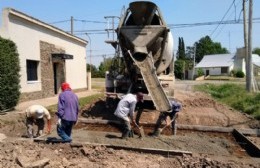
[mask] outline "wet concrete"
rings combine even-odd
[[[84,124],[76,128],[78,129],[73,129],[73,141],[78,142],[96,144],[103,144],[119,146],[124,146],[138,148],[147,148],[167,150],[175,150],[186,151],[191,152],[197,154],[202,154],[222,156],[243,157],[249,157],[246,151],[238,144],[234,138],[231,133],[219,133],[192,131],[182,130],[178,130],[178,134],[174,136],[165,135],[161,135],[159,138],[155,138],[148,135],[151,130],[146,128],[146,136],[140,139],[138,135],[134,135],[134,137],[126,140],[121,139],[121,134],[119,130],[115,125],[93,124]],[[55,131],[47,137],[58,137]]]

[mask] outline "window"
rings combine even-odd
[[[228,73],[228,67],[221,67],[221,74],[224,74]]]
[[[38,79],[38,74],[37,72],[39,61],[27,60],[26,59],[27,74],[27,81],[37,81]]]

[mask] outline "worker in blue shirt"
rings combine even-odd
[[[170,125],[171,124],[172,131],[173,135],[176,135],[177,131],[176,122],[176,118],[178,117],[178,113],[181,111],[182,107],[181,103],[175,100],[173,100],[170,102],[172,106],[172,111],[170,112],[161,112],[155,125],[154,131],[152,135],[155,136],[159,136],[160,132],[159,129],[161,125],[163,122],[164,120],[166,123],[166,125]],[[167,117],[171,118],[170,119],[170,122],[167,121]]]
[[[58,103],[58,111],[56,114],[58,118],[57,125],[57,131],[58,135],[62,138],[63,142],[71,142],[72,140],[71,136],[72,130],[72,128],[76,123],[78,119],[79,105],[79,101],[77,95],[74,93],[72,91],[69,84],[65,82],[63,82],[61,88],[62,88],[62,92],[59,96]]]

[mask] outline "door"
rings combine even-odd
[[[206,70],[206,76],[210,75],[209,74],[209,70]]]
[[[54,81],[54,93],[57,94],[58,92],[57,79],[57,71],[58,63],[53,63],[53,67]]]

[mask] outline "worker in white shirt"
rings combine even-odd
[[[45,124],[44,117],[47,121],[47,132],[49,135],[51,128],[51,116],[48,110],[44,107],[40,105],[33,105],[31,106],[30,106],[25,110],[26,114],[26,120],[27,134],[29,138],[37,137],[42,135],[43,133],[44,128]],[[34,135],[33,125],[35,124],[38,128],[36,135]]]
[[[140,91],[136,94],[128,93],[120,100],[114,113],[115,116],[117,116],[121,123],[123,128],[122,133],[122,139],[126,139],[128,138],[131,131],[131,123],[132,123],[136,126],[138,125],[134,119],[134,113],[137,102],[139,102],[143,101],[143,95]]]

